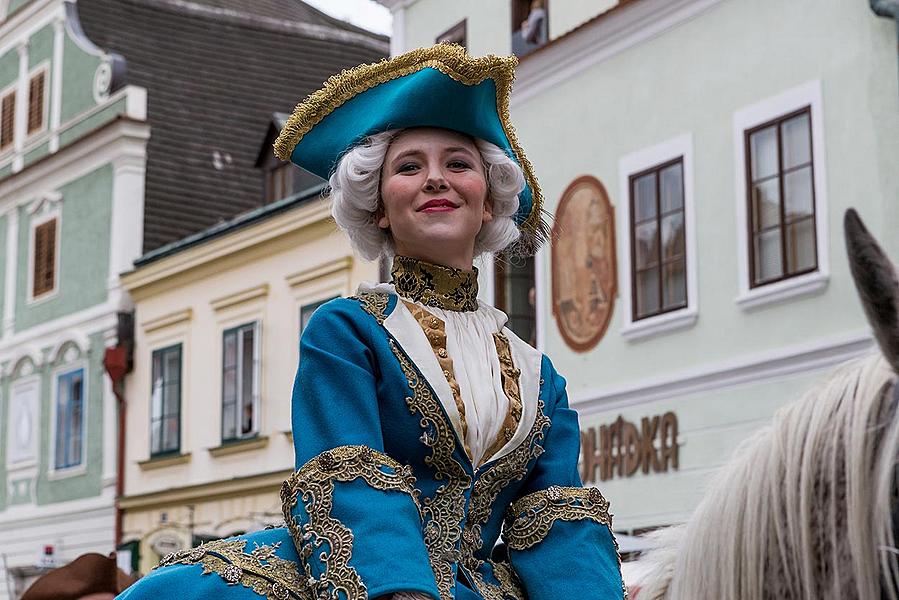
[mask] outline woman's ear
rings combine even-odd
[[[492,200],[489,196],[485,199],[483,211],[482,223],[486,223],[492,221],[493,217]]]
[[[383,201],[379,199],[377,208],[374,214],[374,218],[377,226],[383,230],[388,230],[390,225],[383,203]]]

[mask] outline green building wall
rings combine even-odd
[[[81,113],[90,109],[96,105],[93,94],[93,84],[95,72],[102,62],[100,57],[87,54],[66,34],[65,39],[63,60],[61,122],[64,125]]]
[[[32,220],[41,216],[30,216],[25,209],[20,209],[19,222],[17,293],[15,328],[19,331],[105,302],[107,294],[113,171],[109,164],[59,188],[63,198],[61,205],[61,225],[59,245],[58,288],[54,296],[28,304],[28,275]]]

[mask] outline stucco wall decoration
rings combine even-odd
[[[612,316],[617,288],[614,211],[603,184],[593,176],[582,176],[573,181],[565,191],[558,205],[553,230],[551,251],[552,271],[552,311],[561,334],[567,345],[577,352],[585,352],[595,347],[604,335]]]

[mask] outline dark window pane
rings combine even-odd
[[[783,168],[788,169],[811,162],[810,133],[809,113],[804,113],[782,123],[781,128],[783,155]]]
[[[813,203],[812,178],[812,172],[811,167],[805,167],[784,175],[785,215],[787,222],[796,219],[812,215],[814,211]]]
[[[752,191],[752,199],[754,211],[753,219],[754,231],[758,231],[780,224],[780,200],[779,183],[777,177],[753,186]]]
[[[655,173],[650,173],[634,180],[634,219],[637,223],[643,221],[656,215],[656,178]]]
[[[659,288],[659,268],[656,267],[646,271],[638,272],[636,278],[637,302],[637,318],[641,318],[658,312],[660,307]]]
[[[660,173],[661,211],[664,213],[672,211],[683,207],[683,167],[681,161],[664,169]]]
[[[779,278],[782,274],[781,233],[780,228],[764,232],[756,235],[754,248],[755,254],[755,282],[758,283],[772,279]]]
[[[792,274],[812,269],[816,266],[814,218],[807,218],[787,226],[786,242],[787,246],[787,273]]]
[[[254,344],[254,334],[255,328],[252,326],[242,331],[242,346],[241,350],[242,364],[241,382],[242,386],[241,394],[242,398],[241,405],[241,433],[246,434],[253,431],[254,415],[254,394],[253,394],[255,375]]]
[[[663,272],[664,306],[665,310],[686,306],[686,276],[685,261],[680,260],[665,265]]]
[[[776,126],[771,126],[753,133],[750,137],[750,147],[751,177],[753,181],[763,178],[772,176],[776,174],[778,170],[778,163]]]
[[[636,269],[643,269],[658,263],[658,243],[657,220],[652,220],[635,228],[635,239]]]
[[[661,238],[662,240],[662,255],[663,259],[669,259],[683,255],[685,251],[684,218],[683,212],[677,212],[662,218]]]
[[[224,366],[226,369],[230,367],[235,367],[237,363],[237,336],[235,331],[229,331],[224,334],[223,343],[224,346],[223,351],[224,356],[223,359]]]

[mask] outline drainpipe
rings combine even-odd
[[[899,56],[899,0],[869,0],[872,11],[879,16],[884,17],[891,18],[896,21],[897,29],[897,56]]]
[[[112,390],[116,397],[118,410],[117,449],[115,515],[115,547],[118,548],[122,541],[123,511],[120,505],[120,501],[124,494],[125,464],[125,442],[126,408],[124,380],[126,375],[131,372],[133,361],[133,313],[121,312],[118,314],[117,337],[117,346],[106,349],[103,362],[106,371],[112,382]]]

